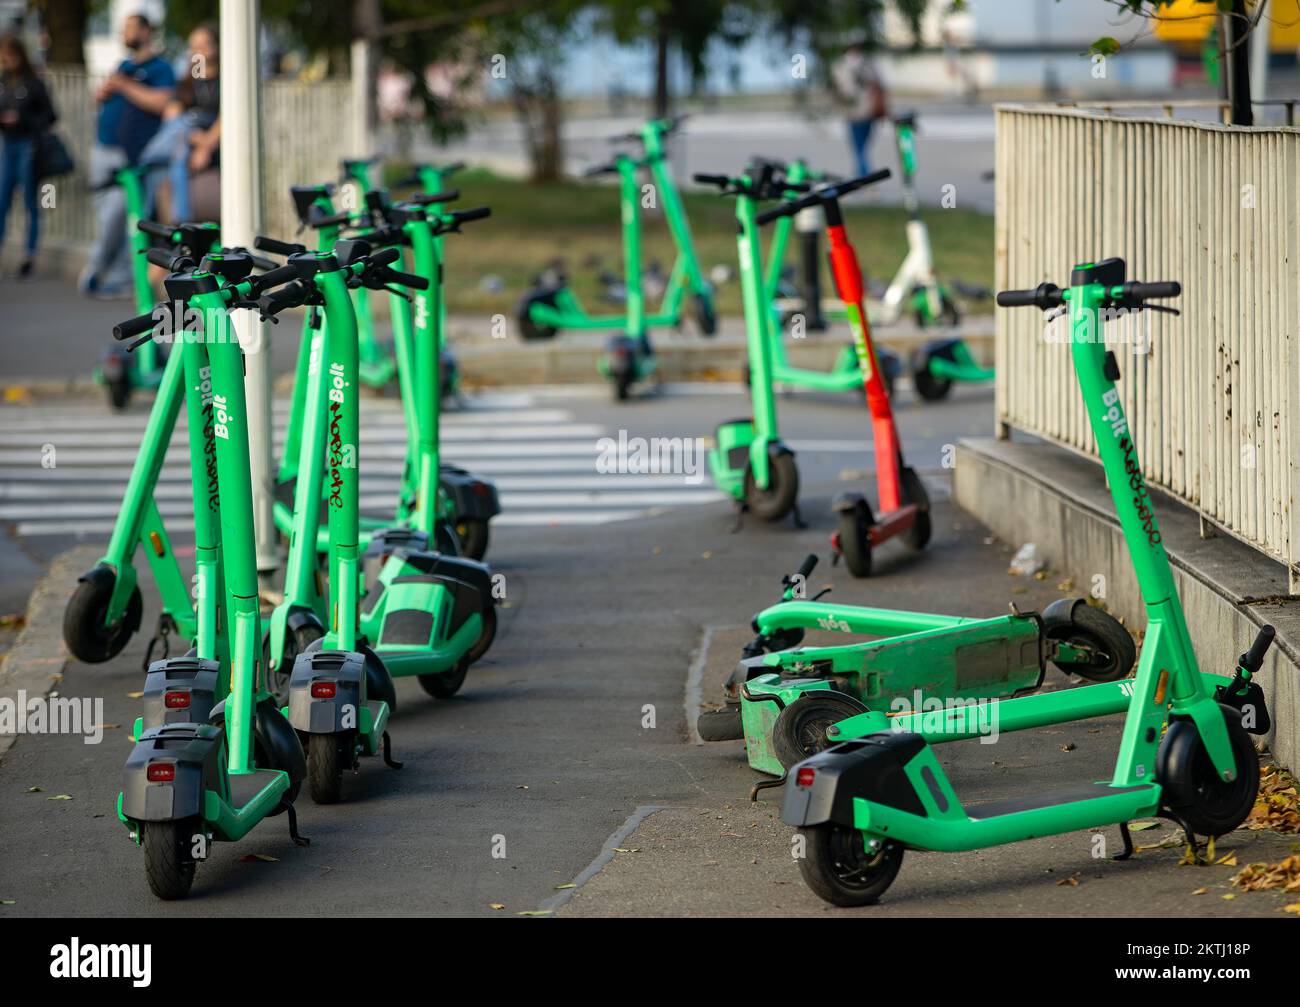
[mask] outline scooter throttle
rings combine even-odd
[[[428,205],[456,201],[461,196],[458,189],[453,188],[434,193],[419,193],[410,197],[408,201],[420,205]]]
[[[273,318],[281,311],[304,304],[309,292],[307,284],[301,280],[296,280],[274,290],[262,294],[257,300],[257,307],[263,319]]]
[[[1046,282],[1031,290],[1007,290],[998,292],[995,299],[998,305],[1004,307],[1037,307],[1044,310],[1060,306],[1063,302],[1063,291],[1055,284]]]
[[[170,226],[147,220],[142,220],[137,223],[138,230],[142,232],[166,241],[170,243],[174,243],[176,229]]]
[[[155,313],[158,309],[156,308],[147,313],[139,315],[117,324],[113,328],[112,333],[115,340],[120,341],[144,334],[151,335],[153,330],[160,320]]]
[[[306,252],[307,248],[303,244],[282,241],[271,237],[258,235],[255,239],[254,247],[260,250],[271,252],[275,254],[287,256]]]

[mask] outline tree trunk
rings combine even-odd
[[[516,113],[523,128],[530,161],[530,179],[535,182],[552,182],[561,179],[563,165],[562,112],[558,86],[552,73],[545,69],[539,69],[535,80],[530,84],[516,78],[512,90],[512,98]]]
[[[669,64],[670,34],[667,19],[662,16],[658,23],[658,31],[656,41],[655,87],[654,98],[654,118],[665,118],[670,114],[671,98],[668,74]]]
[[[85,66],[83,43],[88,13],[89,0],[40,0],[34,5],[49,35],[50,44],[45,58],[48,64]]]

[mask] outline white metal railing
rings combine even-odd
[[[298,226],[288,193],[290,185],[336,180],[340,159],[353,154],[350,130],[351,87],[347,81],[330,80],[311,83],[268,79],[262,86],[262,116],[265,133],[264,145],[263,190],[267,202],[265,220],[268,233],[290,238]],[[79,68],[51,68],[43,73],[60,117],[56,127],[77,162],[74,174],[54,180],[53,204],[42,209],[42,240],[88,245],[94,234],[93,204],[86,177],[97,112],[93,91],[98,81]],[[11,243],[20,240],[26,225],[20,199],[16,199],[6,236]]]
[[[1181,281],[1180,318],[1153,313],[1109,323],[1107,337],[1131,340],[1115,347],[1123,380],[1119,383],[1149,481],[1194,507],[1208,521],[1288,565],[1291,594],[1300,593],[1300,249],[1300,128],[1243,128],[1168,119],[1123,118],[1057,107],[997,106],[996,278],[999,288],[1029,288],[1046,279],[1064,284],[1073,263],[1113,256],[1125,258],[1131,279]],[[1084,452],[1095,450],[1065,344],[1047,338],[1042,318],[1027,310],[997,312],[997,412],[1002,432],[1016,427]]]

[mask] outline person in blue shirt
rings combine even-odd
[[[162,123],[162,113],[173,96],[176,82],[172,66],[153,50],[154,28],[145,15],[130,15],[123,24],[123,44],[130,54],[96,91],[99,109],[89,171],[97,221],[96,240],[79,284],[84,292],[107,297],[122,296],[128,290],[131,264],[128,237],[125,231],[125,195],[113,178],[120,168],[138,163],[141,154]]]

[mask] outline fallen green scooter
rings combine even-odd
[[[925,735],[912,728],[915,716],[892,726],[874,711],[839,725],[838,737],[854,737],[791,767],[781,818],[799,830],[805,853],[799,864],[803,879],[818,896],[835,905],[858,906],[876,902],[897,876],[905,849],[962,852],[1113,823],[1120,825],[1125,860],[1133,851],[1127,822],[1156,815],[1181,825],[1195,851],[1195,835],[1222,836],[1243,824],[1254,804],[1259,782],[1259,759],[1247,732],[1266,733],[1270,721],[1261,689],[1252,681],[1275,634],[1265,625],[1229,680],[1201,674],[1141,466],[1115,383],[1119,376],[1117,360],[1101,339],[1103,312],[1142,310],[1149,299],[1179,296],[1178,282],[1126,282],[1124,261],[1114,258],[1075,266],[1068,290],[1046,282],[1033,290],[1004,291],[996,298],[1001,307],[1032,306],[1048,312],[1067,307],[1075,370],[1147,613],[1147,629],[1135,679],[1127,683],[1124,727],[1113,774],[1109,779],[1081,781],[1053,791],[964,807]],[[996,706],[1002,730],[1085,719],[1103,713],[1071,706],[1068,693],[1005,700]]]
[[[907,709],[917,696],[973,704],[1034,691],[1041,686],[1047,664],[1094,682],[1110,682],[1127,676],[1137,655],[1131,636],[1115,619],[1081,599],[1060,599],[1040,613],[1013,611],[1007,615],[981,619],[832,603],[807,597],[807,581],[818,559],[810,554],[795,575],[784,578],[782,600],[753,617],[754,636],[724,688],[725,708],[702,713],[696,726],[704,741],[744,740],[751,768],[781,778],[793,765],[828,746],[828,727],[862,713]],[[875,639],[832,646],[801,646],[806,632],[819,630]]]
[[[773,164],[756,165],[739,177],[696,173],[694,182],[718,187],[724,195],[736,196],[737,238],[740,281],[746,325],[752,416],[723,423],[716,428],[708,459],[714,482],[740,506],[767,521],[778,521],[796,511],[799,479],[794,452],[780,439],[777,430],[777,411],[772,379],[772,341],[769,334],[774,321],[765,296],[761,258],[761,237],[755,220],[758,201],[775,199],[804,186],[780,178]]]
[[[292,278],[293,270],[250,277],[254,259],[245,253],[206,257],[198,267],[187,258],[170,259],[165,288],[171,302],[114,328],[118,341],[140,336],[134,347],[151,340],[162,323],[183,343],[174,356],[184,361],[187,410],[192,429],[191,473],[195,499],[197,633],[194,654],[154,664],[149,677],[154,687],[125,768],[116,813],[144,852],[147,878],[154,895],[167,900],[182,898],[191,890],[197,862],[207,858],[212,840],[238,841],[264,818],[287,812],[291,837],[301,846],[292,805],[306,768],[299,740],[262,687],[260,620],[242,350],[230,327],[229,309],[246,305],[260,292]],[[229,662],[218,660],[218,628],[224,622],[229,643]]]

